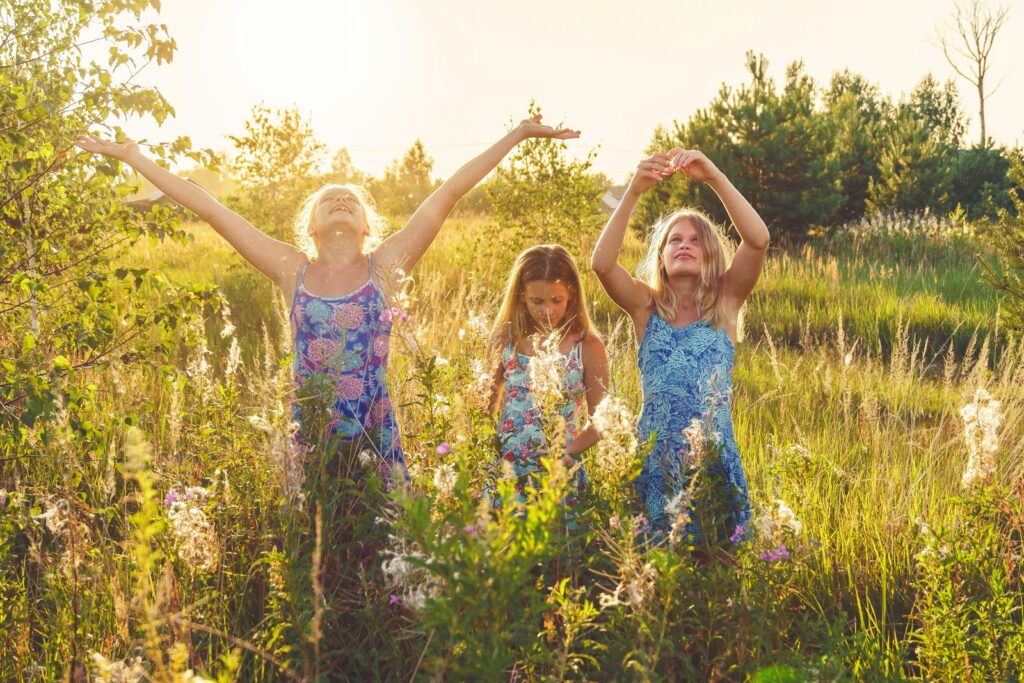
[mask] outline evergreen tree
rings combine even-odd
[[[702,150],[721,169],[758,210],[775,234],[783,238],[798,238],[806,234],[809,228],[827,223],[838,213],[843,201],[843,193],[830,152],[829,128],[815,110],[816,86],[800,61],[787,67],[785,83],[780,93],[767,73],[768,60],[751,52],[746,57],[751,81],[735,89],[723,83],[718,95],[706,109],[699,110],[686,124],[677,123],[671,135],[659,129],[649,152],[675,146]],[[708,187],[676,181],[663,183],[644,198],[637,212],[638,219],[647,226],[660,214],[684,204],[696,205],[719,220],[726,220],[721,205]]]

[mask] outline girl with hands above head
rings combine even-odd
[[[733,432],[730,405],[733,363],[741,309],[760,275],[769,240],[768,228],[758,214],[727,178],[701,151],[676,149],[654,154],[640,163],[622,199],[604,229],[593,252],[590,263],[612,300],[631,317],[638,344],[638,360],[643,392],[643,407],[637,424],[641,441],[653,437],[653,445],[634,485],[657,542],[671,531],[694,535],[699,534],[687,497],[690,471],[697,454],[691,455],[691,444],[718,444],[727,487],[730,531],[734,538],[747,537],[750,515],[747,482]],[[641,195],[660,182],[667,182],[677,174],[708,185],[716,192],[741,239],[735,250],[720,228],[701,212],[684,207],[669,213],[651,227],[647,253],[638,270],[639,277],[633,277],[618,261],[629,219]]]
[[[118,143],[82,134],[75,143],[83,150],[112,157],[128,164],[166,194],[213,227],[238,253],[279,287],[290,305],[290,318],[294,341],[294,372],[300,396],[308,384],[317,387],[330,406],[330,434],[321,435],[304,434],[300,400],[293,407],[301,427],[297,436],[301,446],[309,447],[308,439],[328,438],[346,447],[369,449],[378,455],[385,477],[394,466],[404,473],[404,458],[385,376],[391,329],[396,313],[389,296],[393,272],[411,270],[434,240],[457,201],[490,172],[519,143],[528,138],[577,138],[579,131],[545,126],[537,116],[524,120],[494,144],[460,168],[419,206],[405,226],[384,240],[379,239],[382,222],[363,187],[327,184],[312,194],[299,209],[295,227],[296,242],[303,248],[270,237],[198,186],[166,170],[144,155],[133,141]]]

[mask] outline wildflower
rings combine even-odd
[[[609,520],[609,525],[611,529],[618,530],[622,527],[618,516],[612,516]]]
[[[754,523],[759,536],[772,543],[781,544],[785,534],[799,535],[802,530],[802,525],[791,508],[782,499],[775,499],[774,504],[769,506],[760,505]]]
[[[423,608],[429,595],[421,586],[417,586],[408,590],[403,601],[407,605],[414,610],[418,610]]]
[[[439,455],[448,455],[451,451],[451,446],[446,442],[441,442],[436,448],[436,453]]]
[[[736,526],[734,531],[730,538],[730,542],[733,544],[737,544],[743,540],[746,535],[746,531],[743,525],[741,524]]]
[[[389,597],[389,605],[401,605],[401,600],[396,594],[392,593]]]
[[[64,531],[67,524],[70,520],[70,506],[67,500],[63,499],[58,499],[47,507],[44,512],[34,517],[36,519],[44,522],[48,530],[56,536],[60,536]]]
[[[391,558],[383,561],[381,566],[383,572],[391,584],[400,585],[404,583],[411,570],[411,567],[402,555],[396,555]]]
[[[997,453],[999,449],[998,432],[1002,419],[999,410],[1001,403],[993,398],[984,388],[979,388],[975,393],[974,400],[962,408],[960,413],[964,423],[964,436],[969,454],[968,463],[962,478],[962,487],[983,486],[989,482],[995,474]]]
[[[433,479],[434,486],[441,496],[446,497],[451,495],[454,490],[457,478],[457,473],[454,467],[450,464],[445,464],[438,467],[435,471]]]
[[[164,499],[164,506],[169,507],[176,501],[180,499],[180,495],[177,490],[172,488],[173,489],[169,489]]]
[[[232,337],[232,341],[229,349],[227,361],[225,367],[225,378],[231,378],[241,364],[240,348],[238,342],[237,337]]]
[[[399,320],[405,322],[408,318],[408,317],[404,310],[396,306],[392,306],[382,311],[379,317],[381,321],[393,323]]]
[[[629,597],[630,603],[635,606],[640,606],[653,591],[656,572],[652,564],[648,561],[626,584],[626,591]]]
[[[473,536],[477,534],[478,528],[476,524],[471,524],[465,526],[463,530],[465,534]]]
[[[687,490],[683,489],[665,503],[665,512],[668,516],[675,517],[687,508],[689,502],[687,494]]]
[[[693,419],[688,427],[682,430],[683,435],[687,440],[689,444],[689,456],[691,460],[695,462],[700,460],[705,450],[707,440],[701,422],[697,419]]]
[[[759,554],[759,558],[764,561],[772,562],[776,562],[788,560],[790,557],[789,553],[786,547],[783,543],[779,543],[774,549],[762,552]]]
[[[93,663],[93,672],[97,683],[135,683],[146,677],[147,673],[143,667],[141,656],[119,661],[111,661],[98,652],[93,652],[91,656]]]
[[[538,407],[543,406],[551,407],[555,406],[562,400],[563,358],[559,350],[558,332],[554,332],[535,345],[534,353],[529,362],[530,388],[537,399]],[[546,412],[542,407],[542,412]]]
[[[374,459],[374,455],[371,451],[367,449],[362,449],[358,454],[358,461],[361,467],[369,467],[373,463]]]
[[[227,302],[222,302],[221,310],[223,325],[220,335],[222,339],[234,335],[236,329],[231,319],[231,312]]]
[[[183,496],[175,496],[168,508],[167,513],[175,540],[179,558],[190,567],[201,572],[213,572],[219,564],[220,555],[219,546],[215,532],[204,510],[197,505],[209,497],[209,492],[203,487],[187,487]]]
[[[649,525],[648,521],[645,516],[641,514],[636,516],[633,520],[632,525],[632,529],[634,533],[641,533],[647,529]]]

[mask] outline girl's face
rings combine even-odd
[[[662,264],[669,278],[682,276],[687,277],[700,275],[703,255],[698,230],[691,220],[683,219],[677,222],[669,229],[664,246],[661,251],[661,258]]]
[[[369,232],[363,208],[361,203],[354,193],[344,188],[332,188],[324,193],[319,200],[315,209],[315,217],[312,228],[313,236],[322,241],[336,235],[346,237],[360,236],[365,238]]]
[[[523,290],[522,299],[533,322],[541,332],[547,333],[562,326],[571,297],[571,293],[568,287],[560,282],[552,282],[541,280],[527,282]]]

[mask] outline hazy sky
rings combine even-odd
[[[506,0],[165,0],[158,20],[167,24],[180,49],[171,65],[147,68],[137,80],[159,87],[178,113],[161,128],[145,122],[128,125],[132,136],[165,139],[187,133],[197,145],[229,150],[226,134],[239,134],[252,106],[261,100],[271,106],[296,105],[311,118],[318,136],[332,149],[347,146],[356,166],[377,175],[419,137],[436,161],[435,173],[442,178],[503,133],[510,119],[521,120],[531,97],[539,101],[548,122],[564,121],[584,134],[569,146],[579,155],[599,145],[596,168],[621,181],[637,162],[656,125],[684,119],[711,100],[722,83],[745,82],[744,53],[752,49],[767,56],[775,80],[781,81],[787,64],[803,58],[809,73],[822,83],[843,67],[859,72],[893,95],[909,91],[929,70],[942,80],[955,76],[935,43],[937,27],[949,17],[953,0],[748,0],[692,1]],[[1013,13],[992,54],[991,80],[1003,84],[987,104],[989,134],[1002,143],[1024,142],[1024,2],[1010,2]],[[977,98],[966,82],[960,81],[961,102],[971,117],[969,137],[977,137]]]

